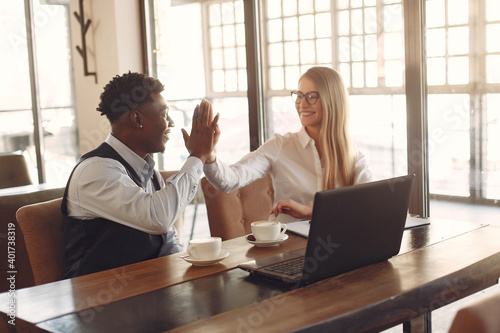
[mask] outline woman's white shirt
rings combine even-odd
[[[275,196],[273,205],[282,200],[290,199],[305,205],[312,205],[315,193],[322,190],[323,167],[313,139],[309,137],[303,126],[299,132],[276,135],[265,143],[255,151],[248,154],[238,162],[232,165],[226,165],[218,159],[213,164],[205,164],[204,171],[207,178],[218,190],[228,193],[232,192],[270,173],[272,178]],[[369,182],[372,178],[365,156],[359,151],[354,170],[354,184]],[[280,214],[276,219],[282,222],[296,221],[297,219],[285,214]]]

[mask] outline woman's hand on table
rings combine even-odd
[[[296,218],[303,219],[310,219],[312,215],[312,205],[310,206],[304,205],[290,199],[282,200],[277,202],[276,206],[272,209],[271,213],[276,217],[280,214],[286,214]]]

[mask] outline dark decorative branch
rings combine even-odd
[[[76,46],[77,50],[83,59],[84,69],[84,75],[87,76],[92,75],[95,77],[95,81],[97,84],[97,76],[96,72],[88,72],[88,64],[87,53],[86,40],[85,36],[90,25],[92,20],[87,20],[86,23],[84,17],[83,4],[83,0],[79,0],[79,6],[80,14],[74,11],[74,15],[78,21],[81,27],[82,47]]]

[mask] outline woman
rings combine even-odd
[[[212,154],[204,167],[205,176],[218,190],[228,193],[246,185],[270,173],[273,180],[275,200],[271,214],[283,223],[310,218],[312,214],[312,206],[315,192],[371,181],[371,175],[365,158],[354,146],[348,130],[349,112],[347,92],[339,74],[335,70],[324,67],[312,67],[300,77],[298,91],[291,92],[302,126],[299,132],[274,136],[255,151],[250,153],[233,165],[225,165]]]

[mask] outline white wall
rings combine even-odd
[[[70,0],[70,20],[75,84],[76,106],[80,153],[83,154],[91,150],[104,141],[110,130],[109,122],[105,116],[100,116],[100,112],[96,111],[103,88],[113,77],[130,71],[135,72],[142,72],[142,63],[140,15],[139,0],[84,0],[84,10],[85,20],[90,19],[92,22],[86,35],[88,64],[88,72],[97,72],[97,84],[93,76],[84,76],[82,58],[75,48],[77,44],[81,47],[81,37],[80,26],[72,12],[79,12],[79,0]]]

